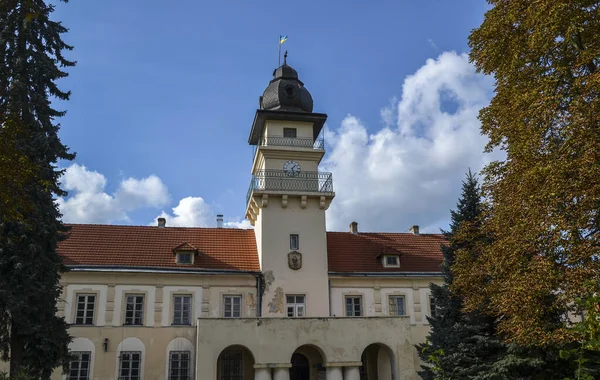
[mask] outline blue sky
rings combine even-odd
[[[353,174],[356,181],[375,163],[355,164],[356,172],[345,164],[342,152],[354,146],[366,150],[368,155],[380,154],[375,137],[349,146],[340,144],[356,130],[385,139],[385,131],[391,130],[397,143],[406,144],[411,134],[402,133],[402,102],[417,111],[428,109],[416,103],[436,93],[441,114],[456,115],[458,109],[471,107],[468,114],[485,103],[485,98],[469,99],[469,94],[480,89],[489,97],[489,81],[477,77],[467,65],[467,34],[481,23],[487,5],[482,1],[405,0],[368,2],[346,1],[261,2],[221,1],[216,2],[132,0],[77,1],[58,5],[54,17],[71,30],[63,38],[76,48],[68,56],[78,62],[60,86],[73,92],[71,101],[62,105],[69,112],[62,120],[61,139],[77,153],[78,172],[65,182],[72,198],[83,193],[67,207],[68,197],[61,204],[66,221],[138,224],[149,224],[163,211],[168,217],[184,197],[203,198],[203,216],[189,217],[190,225],[212,224],[213,214],[222,213],[234,225],[243,219],[252,155],[247,139],[258,101],[277,64],[278,34],[289,35],[283,49],[289,52],[288,63],[296,69],[314,99],[316,112],[328,113],[327,131],[329,155],[323,165],[334,173],[334,186],[341,203],[329,211],[329,229],[345,229],[348,223],[330,213],[357,220],[370,230],[404,231],[412,224],[420,224],[433,231],[445,226],[448,210],[455,204],[463,174],[470,167],[481,168],[481,140],[466,147],[471,152],[452,165],[456,178],[438,183],[435,173],[426,174],[427,188],[445,187],[429,195],[435,199],[410,212],[411,220],[401,218],[402,210],[391,210],[392,216],[366,215],[365,208],[373,209],[373,201],[385,211],[385,204],[395,200],[394,194],[407,193],[406,182],[385,182],[391,193],[363,202],[349,195],[361,191],[368,195],[370,186],[353,189]],[[410,100],[406,79],[427,68],[428,58],[441,84],[429,92],[415,93],[422,84],[417,84]],[[429,141],[425,130],[438,121],[411,117],[414,138]],[[402,149],[383,142],[390,149],[384,157],[401,160],[404,168],[413,166]],[[372,186],[379,186],[378,171],[371,173]],[[466,95],[461,97],[453,85],[460,82]],[[443,77],[456,66],[463,67],[450,78]],[[145,192],[159,191],[152,199],[142,199]],[[120,206],[98,206],[102,201],[111,200]],[[410,182],[418,182],[419,172],[412,172]],[[455,66],[446,66],[453,56],[458,59]],[[60,163],[65,168],[73,163]]]

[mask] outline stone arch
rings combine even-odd
[[[221,351],[217,359],[217,379],[222,379],[225,371],[233,373],[237,371],[239,365],[241,367],[240,372],[241,370],[242,379],[254,379],[254,368],[255,360],[254,355],[250,349],[243,345],[230,345]],[[234,380],[236,377],[232,377]]]
[[[70,342],[68,346],[69,352],[90,352],[90,359],[88,377],[93,378],[94,365],[95,359],[95,345],[90,339],[82,337],[77,337]],[[63,374],[63,379],[67,379],[67,374]]]
[[[132,351],[141,352],[140,365],[140,378],[144,378],[145,357],[145,346],[143,342],[138,338],[134,337],[129,337],[121,341],[117,347],[116,364],[115,368],[116,368],[115,378],[119,379],[120,361],[122,352]]]
[[[377,342],[376,343],[372,343],[365,347],[362,353],[361,358],[362,365],[360,370],[361,374],[361,380],[397,380],[397,364],[396,357],[392,349],[388,345]]]
[[[325,372],[325,368],[322,364],[326,363],[326,356],[323,350],[318,346],[311,344],[305,344],[296,348],[290,357],[290,361],[292,365],[290,369],[290,380],[315,380],[319,379],[319,372]],[[309,379],[302,378],[301,373],[305,372]],[[298,368],[305,365],[309,368],[306,369]]]
[[[165,378],[168,379],[169,378],[170,358],[170,353],[173,351],[189,351],[190,360],[189,365],[189,379],[194,378],[195,360],[195,350],[194,346],[191,341],[186,338],[182,337],[176,337],[169,342],[166,349],[165,374]]]

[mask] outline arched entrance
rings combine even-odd
[[[254,367],[255,361],[253,355],[246,347],[239,345],[234,345],[226,348],[219,355],[217,362],[217,380],[254,380]]]
[[[396,361],[392,350],[386,345],[378,343],[374,343],[366,347],[363,352],[361,357],[362,365],[360,369],[360,380],[396,380]]]
[[[322,365],[324,361],[324,356],[321,350],[317,347],[310,345],[303,345],[296,349],[291,357],[290,380],[318,380],[325,377],[325,369]]]

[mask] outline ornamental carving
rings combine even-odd
[[[291,269],[296,270],[300,269],[302,266],[302,256],[301,252],[293,251],[288,254],[288,264]]]

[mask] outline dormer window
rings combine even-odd
[[[180,264],[193,264],[193,253],[191,252],[178,252],[177,255],[177,263]]]
[[[383,261],[384,267],[400,267],[399,258],[399,256],[395,255],[384,255],[383,257]]]
[[[197,248],[188,243],[183,243],[172,249],[175,256],[175,263],[183,265],[193,265],[194,261],[195,254],[199,253]]]

